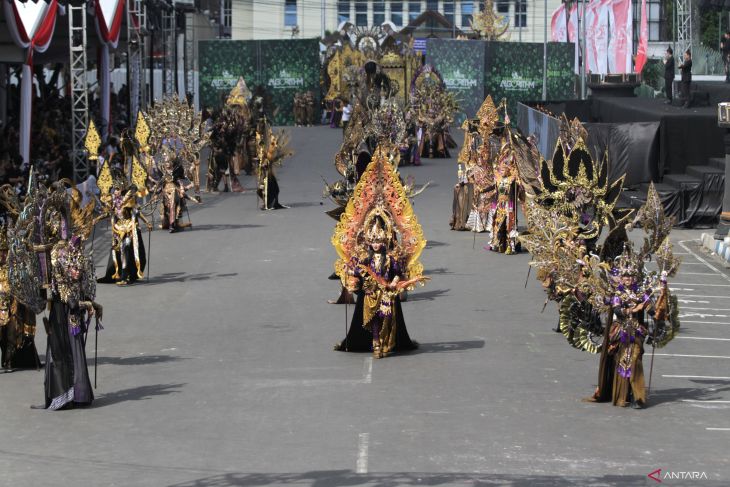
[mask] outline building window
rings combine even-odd
[[[472,0],[464,0],[461,4],[461,27],[469,27],[472,18],[474,5]]]
[[[660,0],[647,0],[647,6],[648,40],[651,41],[658,41],[662,40],[660,36],[661,28],[661,5]]]
[[[421,13],[421,1],[411,1],[408,5],[408,17],[410,22],[416,19]]]
[[[455,7],[454,0],[443,0],[443,15],[452,25],[455,21]]]
[[[297,25],[297,0],[285,0],[284,23],[285,27],[293,27]]]
[[[496,9],[498,13],[503,14],[508,14],[509,12],[509,0],[498,0],[496,3]]]
[[[373,26],[380,26],[385,20],[385,0],[373,0]]]
[[[350,17],[350,0],[339,0],[337,4],[338,25],[343,22],[349,21]]]
[[[517,27],[527,27],[527,0],[516,0],[515,3],[514,26]]]
[[[401,27],[403,24],[403,2],[390,2],[390,10],[391,12],[390,19],[397,27]]]
[[[368,9],[368,5],[363,1],[358,1],[355,5],[355,26],[361,26],[366,27],[368,24],[367,13]]]
[[[426,0],[426,10],[429,11],[434,11],[438,12],[438,0]]]

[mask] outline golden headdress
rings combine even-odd
[[[418,260],[426,244],[421,227],[395,170],[389,159],[388,150],[378,146],[371,162],[359,182],[336,228],[331,240],[340,258],[335,265],[336,272],[342,277],[346,265],[361,252],[364,238],[381,238],[381,230],[387,239],[397,239],[398,252],[405,258],[406,279],[410,279],[423,275],[423,265]]]
[[[239,77],[238,81],[236,85],[231,91],[226,101],[226,105],[231,106],[246,106],[252,95],[251,91],[249,90],[243,77]]]

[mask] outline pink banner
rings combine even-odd
[[[604,74],[611,73],[632,73],[631,57],[632,19],[631,0],[593,0],[586,6],[585,13],[586,71],[590,73]],[[578,15],[583,11],[575,6],[570,11],[570,21],[566,24],[566,16],[565,5],[563,4],[552,14],[552,40],[555,42],[578,41]],[[575,69],[578,73],[578,51],[576,48],[576,60]]]
[[[638,45],[635,65],[635,69],[638,74],[642,71],[647,59],[648,37],[648,31],[646,7],[646,0],[642,0],[641,9],[640,36]]]

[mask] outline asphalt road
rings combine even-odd
[[[345,335],[345,314],[354,308],[326,304],[338,291],[337,282],[327,280],[336,254],[329,243],[335,221],[322,213],[334,205],[321,199],[322,176],[334,181],[333,157],[342,132],[325,128],[291,129],[294,156],[279,173],[281,200],[290,210],[259,212],[253,192],[204,196],[204,204],[192,208],[193,229],[179,234],[152,232],[150,281],[126,288],[100,284],[97,298],[105,307],[105,328],[100,337],[97,399],[90,409],[55,412],[28,409],[43,400],[43,372],[23,371],[0,375],[0,485],[178,486],[309,485],[313,486],[484,485],[540,486],[658,485],[646,476],[652,471],[705,473],[701,480],[663,479],[663,485],[730,485],[730,278],[702,254],[693,242],[700,233],[680,230],[673,237],[686,264],[673,284],[684,306],[682,336],[655,354],[650,408],[639,411],[579,401],[596,387],[598,357],[571,349],[562,336],[551,331],[558,313],[551,302],[542,314],[544,294],[533,277],[524,287],[529,255],[504,256],[484,251],[485,237],[467,232],[451,232],[448,225],[456,171],[454,160],[425,160],[423,167],[402,169],[420,183],[435,182],[414,204],[429,243],[422,260],[432,281],[412,294],[403,308],[410,335],[422,344],[417,352],[374,361],[367,355],[334,352],[331,346]],[[98,232],[96,246],[100,274],[106,261],[105,237]],[[39,326],[38,351],[45,351],[45,337]],[[93,358],[93,337],[87,351]]]

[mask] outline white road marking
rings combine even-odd
[[[696,379],[719,380],[730,380],[730,376],[724,377],[726,376],[708,376],[686,375],[662,375],[662,377],[671,378],[681,378]]]
[[[694,403],[709,403],[726,404],[730,404],[730,400],[705,400],[685,399],[680,400],[683,402]]]
[[[675,357],[698,358],[723,359],[730,359],[730,356],[722,356],[700,355],[677,354],[655,353],[654,355],[657,356]]]
[[[679,318],[687,318],[694,317],[703,318],[713,317],[728,318],[729,315],[723,314],[713,314],[707,313],[691,312],[687,312],[689,313],[681,314],[680,313]],[[687,308],[682,308],[685,309]]]
[[[730,431],[730,427],[726,428],[711,427],[707,427],[706,430],[709,431]]]
[[[678,295],[678,298],[701,298],[718,299],[730,299],[730,296],[719,296],[697,295]],[[706,301],[698,301],[696,302],[703,303],[709,303]],[[680,300],[682,303],[681,299]]]
[[[363,367],[363,383],[368,384],[372,383],[372,376],[373,358],[374,357],[370,356],[365,359]]]
[[[683,320],[680,322],[683,323],[704,324],[711,324],[726,325],[730,325],[730,322],[723,322],[703,321]]]
[[[717,273],[723,278],[729,282],[730,282],[730,278],[697,254],[694,252],[687,246],[685,244],[686,241],[680,241],[679,245],[685,250],[699,261],[705,264],[708,268]],[[693,240],[686,240],[691,241]],[[697,242],[696,240],[693,241]]]
[[[712,273],[692,272],[681,272],[680,274],[681,276],[690,275],[712,276],[716,276],[721,274],[718,273]]]
[[[679,303],[689,303],[706,304],[710,304],[710,302],[709,301],[699,300],[679,299],[678,300]],[[692,308],[687,308],[681,307],[684,309],[690,309]],[[695,308],[698,309],[704,309],[702,308]]]
[[[358,441],[358,456],[356,466],[356,473],[361,474],[368,474],[368,465],[369,443],[369,433],[360,433]]]
[[[680,309],[685,310],[696,310],[715,311],[730,311],[730,309],[726,308],[722,309],[708,308],[702,308],[688,307],[684,307],[684,306]]]
[[[710,287],[730,287],[730,284],[715,284],[693,283],[687,283],[675,282],[672,284],[680,286],[689,286]],[[693,289],[686,289],[689,290],[695,290]],[[721,276],[725,277],[724,275]]]
[[[678,339],[700,340],[721,341],[730,341],[730,338],[719,338],[699,337],[695,337],[679,336]]]

